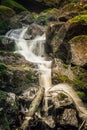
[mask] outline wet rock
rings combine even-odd
[[[16,15],[10,19],[10,27],[11,29],[16,28],[20,28],[24,25],[29,25],[34,22],[34,18],[33,14],[27,11],[25,11],[21,12],[21,13]]]
[[[31,39],[36,38],[34,37],[39,36],[43,34],[45,30],[44,27],[41,26],[37,24],[34,23],[32,24],[31,25],[28,29],[27,34],[31,36]]]
[[[15,42],[12,40],[8,38],[4,38],[3,36],[0,37],[1,39],[0,46],[0,50],[9,51],[15,51]]]

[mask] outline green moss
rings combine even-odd
[[[84,92],[78,91],[77,93],[80,98],[84,101],[85,100],[87,100],[86,94]]]
[[[78,35],[80,36],[75,36],[75,37],[71,39],[69,43],[75,43],[73,42],[79,43],[83,42],[83,44],[86,40],[87,42],[87,35]]]
[[[7,118],[6,114],[3,109],[4,108],[0,108],[0,126],[1,130],[3,129],[6,130],[10,130],[9,124]]]
[[[0,64],[0,73],[5,73],[7,69],[7,66],[5,64],[1,63]]]
[[[0,36],[0,45],[2,43],[3,37],[4,36]]]
[[[80,15],[76,16],[70,20],[70,22],[74,22],[83,21],[87,22],[87,14],[83,15]]]
[[[0,5],[0,17],[3,19],[8,19],[8,17],[12,17],[14,14],[15,16],[15,14],[14,10],[6,6]]]
[[[76,66],[74,67],[72,67],[72,71],[74,72],[75,76],[75,78],[72,82],[73,85],[75,90],[78,92],[79,92],[79,94],[81,98],[83,100],[85,99],[81,97],[82,95],[84,97],[85,95],[86,101],[87,99],[87,95],[86,97],[87,93],[87,74],[86,70],[80,67]],[[84,96],[83,95],[84,93]]]
[[[66,97],[67,98],[69,97],[63,93],[59,93],[58,96],[59,101],[63,101]]]
[[[7,94],[7,93],[0,90],[0,107],[6,108],[5,107],[5,103],[8,95]]]
[[[63,75],[56,73],[56,78],[57,78],[59,82],[70,82],[70,79],[65,75]]]
[[[2,35],[4,31],[5,33],[9,28],[9,18],[15,15],[15,14],[14,10],[8,7],[4,6],[1,6],[0,4],[0,20],[1,18],[0,23],[0,32]]]
[[[35,81],[35,77],[33,73],[34,72],[30,70],[28,74],[26,76],[26,80],[25,81],[27,84],[32,83]]]
[[[83,7],[83,9],[87,10],[87,5],[86,3]]]
[[[42,14],[49,15],[53,15],[58,16],[59,12],[59,10],[55,8],[49,8],[51,9],[47,9],[42,12]]]
[[[78,0],[69,0],[69,2],[74,3],[72,2],[76,2],[76,3],[80,1]]]
[[[47,15],[43,15],[45,14],[41,15],[40,15],[36,17],[36,23],[41,24],[47,25],[48,21],[48,19]]]
[[[26,11],[28,9],[25,8],[20,4],[16,2],[14,1],[16,0],[2,0],[2,5],[8,6],[9,7],[13,9],[18,12],[22,11]]]
[[[77,11],[75,12],[80,11],[84,9],[78,4],[76,4],[72,2],[73,3],[70,3],[66,5],[62,8],[62,12],[65,12],[63,13],[68,12],[75,11]],[[74,8],[73,9],[73,10],[70,9]]]

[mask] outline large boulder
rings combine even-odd
[[[16,28],[21,28],[22,26],[27,24],[28,25],[29,25],[34,22],[34,15],[28,11],[22,11],[22,12],[14,16],[10,19],[10,27],[11,29]]]
[[[82,66],[86,65],[87,63],[87,41],[86,43],[87,39],[87,35],[79,35],[81,36],[77,36],[70,40],[69,42],[71,50],[71,56],[72,54],[71,58],[72,56],[71,60],[71,63],[75,65]]]
[[[1,76],[0,85],[0,89],[7,92],[12,92],[19,95],[20,94],[25,90],[30,87],[33,86],[31,87],[36,86],[36,87],[38,86],[37,73],[31,68],[33,67],[27,66],[16,66],[14,67],[10,65],[11,66],[6,66],[5,64],[1,63],[0,66],[0,78]]]
[[[52,53],[53,56],[59,58],[63,60],[63,62],[68,63],[72,62],[71,61],[71,57],[70,44],[68,44],[68,41],[74,37],[76,36],[83,35],[87,35],[87,15],[80,15],[78,16],[77,16],[71,19],[65,23],[66,22],[56,22],[56,23],[54,22],[50,24],[47,30],[46,38],[47,36],[46,43],[46,49],[47,53]]]

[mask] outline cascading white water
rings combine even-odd
[[[51,79],[51,61],[46,61],[46,57],[44,44],[45,38],[45,34],[41,35],[42,36],[37,36],[32,40],[25,40],[24,37],[25,34],[28,28],[29,27],[23,27],[25,28],[21,29],[21,34],[20,32],[19,38],[14,34],[14,30],[12,33],[11,31],[11,35],[8,36],[8,34],[10,34],[10,31],[9,33],[8,32],[6,36],[15,40],[17,50],[15,51],[23,55],[26,59],[27,60],[34,63],[38,64],[39,78],[39,84],[40,86],[45,88],[45,110],[46,112],[48,108],[48,104],[47,93],[48,89],[52,86]],[[46,114],[47,116],[47,113]]]
[[[39,78],[39,82],[40,86],[45,88],[45,109],[47,112],[48,106],[48,102],[47,95],[49,91],[57,91],[61,90],[65,92],[69,95],[71,96],[75,103],[77,107],[80,112],[80,113],[82,117],[82,113],[84,117],[87,117],[87,110],[80,99],[79,98],[73,89],[69,85],[65,84],[60,84],[53,87],[52,88],[51,77],[51,61],[46,61],[46,56],[44,47],[45,35],[46,34],[44,34],[40,36],[36,36],[33,40],[28,40],[27,42],[24,38],[24,36],[28,28],[29,27],[25,27],[19,30],[15,30],[22,33],[19,33],[19,36],[14,33],[14,31],[10,31],[10,32],[6,34],[6,37],[8,37],[15,40],[16,45],[17,49],[17,52],[23,55],[26,59],[27,60],[34,63],[38,64]]]

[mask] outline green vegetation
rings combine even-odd
[[[67,98],[69,97],[67,95],[63,93],[59,93],[58,96],[59,101],[63,101],[66,97]]]
[[[84,101],[87,100],[86,94],[84,92],[78,91],[77,92],[78,96]]]
[[[12,17],[14,14],[15,16],[15,14],[14,10],[6,6],[0,5],[0,17],[3,19],[8,19],[8,17]]]
[[[70,79],[65,75],[61,75],[63,74],[56,73],[56,77],[54,78],[57,78],[60,83],[63,82],[70,82]]]
[[[68,1],[74,3],[75,2],[76,3],[80,1],[78,0],[70,0]]]
[[[87,41],[87,35],[78,35],[80,36],[75,36],[75,37],[71,39],[69,43],[71,43],[71,44],[75,42],[75,43],[79,43],[78,44],[82,42],[83,43]]]
[[[53,15],[58,16],[59,12],[59,10],[55,8],[49,8],[51,9],[47,9],[42,12],[42,14],[49,15]]]
[[[0,108],[0,128],[4,130],[10,130],[9,124],[7,118],[6,114],[3,109],[4,108]]]
[[[0,64],[0,73],[2,73],[6,72],[7,68],[7,66],[5,64],[1,63]]]
[[[47,15],[43,15],[45,14],[41,15],[40,15],[36,17],[36,23],[40,24],[47,25],[48,21],[48,19]]]
[[[71,68],[74,73],[76,76],[74,80],[72,82],[73,85],[75,90],[76,90],[78,94],[81,98],[83,100],[87,100],[87,95],[86,97],[87,93],[87,74],[86,70],[83,69],[83,68],[76,66]]]
[[[76,16],[69,21],[75,22],[82,21],[83,21],[87,22],[87,14],[83,14],[85,15],[80,15]]]
[[[70,3],[66,5],[62,8],[62,11],[63,13],[68,12],[75,11],[73,12],[77,11],[76,12],[83,10],[83,8],[78,4],[76,4],[72,2],[73,3]],[[70,9],[74,8],[73,9],[73,10]],[[77,1],[78,0],[76,0],[76,1]]]
[[[87,5],[86,3],[83,7],[83,9],[87,10]]]
[[[2,35],[4,31],[5,32],[8,30],[9,26],[9,18],[15,15],[15,14],[14,10],[8,7],[4,6],[1,6],[0,4],[0,20],[1,18],[0,23],[0,32]]]
[[[26,80],[25,81],[27,84],[32,83],[36,80],[35,79],[34,73],[31,69],[28,74],[26,76]]]
[[[2,0],[2,3],[1,4],[9,7],[13,9],[17,12],[26,11],[28,9],[25,8],[20,4],[16,2],[14,1],[16,0]]]

